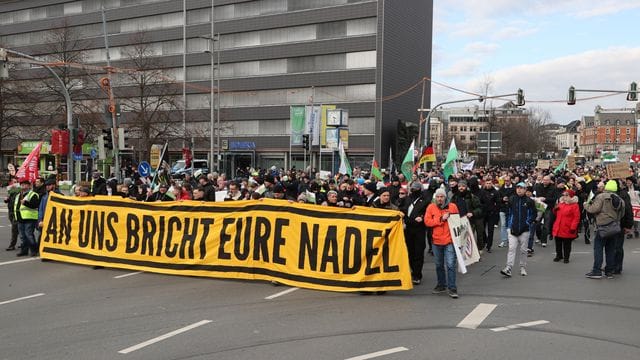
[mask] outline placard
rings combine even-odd
[[[608,177],[612,179],[624,179],[630,176],[629,165],[624,163],[618,162],[617,163],[607,164],[606,167]]]
[[[540,169],[547,169],[549,168],[551,164],[550,165],[550,160],[545,160],[539,159],[538,161],[537,159],[537,163],[536,167]]]

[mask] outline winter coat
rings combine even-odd
[[[433,228],[432,235],[433,244],[442,246],[447,245],[453,242],[450,231],[449,226],[447,221],[441,221],[442,217],[445,213],[458,214],[458,207],[453,203],[445,204],[441,209],[435,202],[428,205],[424,218],[424,222],[427,227]]]
[[[552,232],[552,236],[568,239],[573,239],[577,238],[577,232],[580,219],[580,211],[578,203],[578,196],[574,196],[570,198],[566,197],[561,197],[557,205],[552,209],[555,216],[555,220],[553,225]]]
[[[452,197],[450,201],[456,204],[462,216],[466,215],[467,213],[473,213],[473,218],[478,219],[482,218],[484,214],[483,213],[481,203],[479,198],[468,190],[466,190],[463,192],[457,191]],[[466,209],[466,213],[462,214],[463,213]]]
[[[523,196],[513,195],[509,200],[509,204],[506,222],[506,227],[511,230],[511,234],[518,236],[523,233],[529,231],[531,224],[536,220],[537,210],[533,199]]]
[[[613,193],[605,191],[596,195],[592,200],[584,205],[586,211],[591,214],[595,215],[596,225],[605,225],[615,221],[620,222],[624,215],[625,211],[625,205],[623,200],[617,195]]]

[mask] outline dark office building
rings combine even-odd
[[[310,165],[323,170],[332,170],[332,153],[324,152],[318,157],[319,146],[313,146],[305,158],[302,146],[290,145],[290,106],[327,105],[348,111],[348,153],[353,166],[370,164],[373,155],[384,168],[388,163],[389,149],[393,147],[398,120],[417,122],[422,93],[421,78],[431,76],[432,22],[433,0],[185,0],[81,0],[23,0],[0,2],[0,46],[47,61],[61,75],[71,95],[74,116],[86,133],[87,141],[97,145],[106,123],[103,118],[108,95],[98,82],[107,73],[99,70],[107,61],[106,41],[111,65],[115,70],[111,75],[114,97],[120,105],[120,127],[128,129],[126,149],[122,151],[128,161],[148,160],[150,145],[168,142],[171,161],[180,158],[183,146],[193,146],[196,158],[222,157],[218,167],[231,175],[237,166],[282,167]],[[15,122],[1,122],[3,166],[14,161],[20,141],[48,139],[47,130],[66,122],[66,109],[49,72],[33,64],[13,63],[10,70],[10,79],[1,81],[3,87],[29,86],[29,93],[49,93],[34,100],[28,111],[12,114],[12,119],[20,119],[21,128],[16,132]],[[427,82],[424,107],[429,107],[430,87]],[[146,69],[146,79],[133,69]],[[102,16],[108,37],[105,42]],[[394,158],[403,157],[394,148]],[[72,66],[61,66],[60,60]]]

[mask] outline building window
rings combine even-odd
[[[627,135],[631,134],[631,129],[630,128],[626,128],[626,133]]]
[[[621,132],[619,128],[616,128],[616,133],[618,136]]]
[[[608,128],[605,129],[605,134],[608,134],[606,135],[610,134],[610,129]]]

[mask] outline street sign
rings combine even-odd
[[[491,152],[498,153],[502,152],[502,132],[477,132],[477,153],[487,153],[488,144],[490,141],[490,148]],[[488,137],[490,133],[490,138]]]
[[[151,167],[149,163],[145,161],[141,161],[138,167],[138,172],[140,175],[141,176],[146,177],[150,175],[151,171]]]
[[[97,155],[97,152],[95,148],[92,148],[90,152],[90,155],[91,159],[96,159]]]

